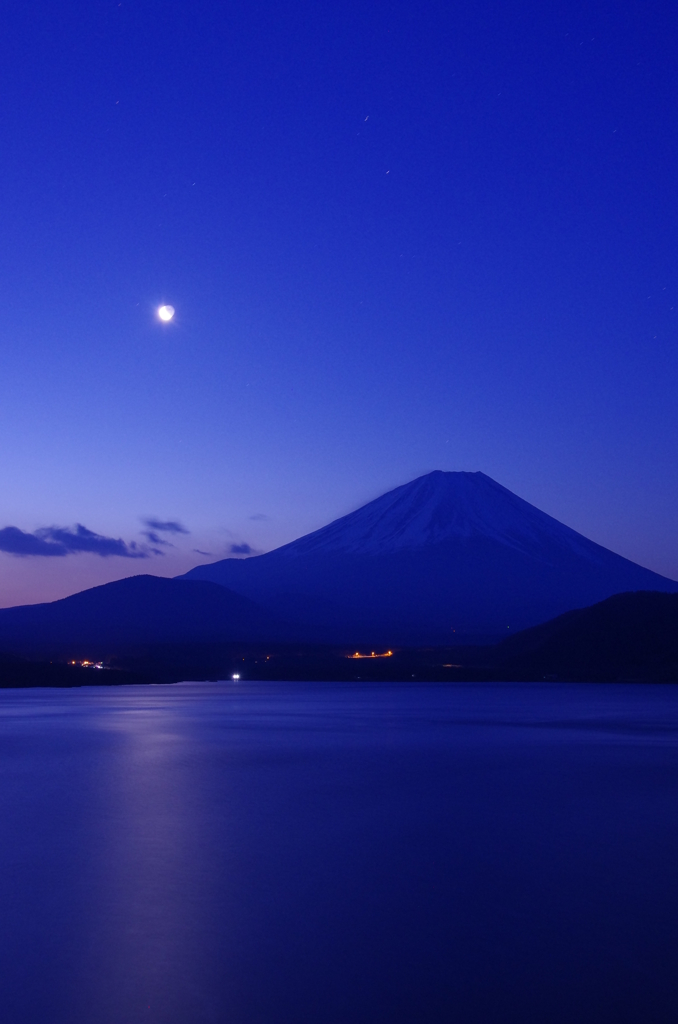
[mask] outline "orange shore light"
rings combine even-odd
[[[393,655],[393,651],[389,650],[384,653],[376,653],[373,651],[368,654],[363,654],[356,652],[351,655],[346,656],[352,659],[361,659],[380,658],[389,657]]]

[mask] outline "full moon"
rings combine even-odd
[[[157,310],[159,318],[163,321],[168,322],[172,319],[175,313],[174,307],[170,305],[163,305]]]

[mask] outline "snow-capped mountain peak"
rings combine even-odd
[[[461,637],[497,637],[627,590],[678,591],[678,585],[594,543],[512,493],[483,473],[435,471],[395,489],[317,531],[269,553],[244,560],[230,558],[193,569],[186,578],[214,581],[252,599],[322,642],[343,643],[356,641],[410,644],[459,642]]]
[[[590,557],[597,546],[522,499],[481,472],[451,472],[435,471],[386,493],[372,502],[279,550],[288,555],[305,555],[315,551],[375,555],[407,549],[416,549],[454,539],[489,538],[520,550],[555,542],[587,552]]]

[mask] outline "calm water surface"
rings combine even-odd
[[[677,686],[186,684],[176,686],[0,691],[0,1003],[3,1022],[57,1024],[222,1024],[384,1024],[442,1022],[489,1024],[678,1021],[678,690]]]

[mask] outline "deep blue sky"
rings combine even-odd
[[[154,533],[176,545],[144,560],[77,552],[61,557],[0,555],[0,605],[50,598],[141,570],[171,575],[226,554],[233,543],[264,550],[313,529],[397,484],[435,468],[482,470],[570,526],[655,570],[678,577],[678,397],[678,138],[677,9],[666,3],[290,3],[79,0],[7,1],[0,17],[0,526],[28,532],[80,523],[101,536],[145,543],[143,517],[181,522],[191,533]],[[153,313],[162,301],[177,307],[175,322],[163,327]]]

